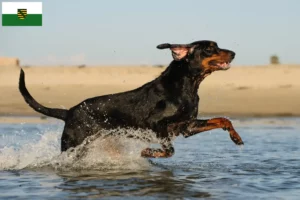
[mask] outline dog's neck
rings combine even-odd
[[[197,93],[200,84],[204,79],[207,76],[212,72],[203,71],[200,67],[195,67],[191,66],[188,62],[183,60],[184,61],[172,61],[170,65],[167,68],[162,74],[160,78],[161,78],[161,80],[169,85],[174,89],[181,89],[192,92],[193,93]],[[180,87],[174,84],[178,83],[182,85]]]

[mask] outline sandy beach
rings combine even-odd
[[[232,66],[229,70],[215,72],[204,80],[200,86],[199,92],[200,98],[200,115],[245,116],[300,116],[300,65],[272,65],[268,66]],[[31,66],[24,68],[26,75],[26,80],[27,86],[32,95],[41,103],[46,106],[55,107],[69,108],[90,97],[130,90],[140,86],[156,78],[165,68],[149,66],[89,66],[85,67]],[[16,66],[0,66],[0,116],[41,116],[32,110],[24,101],[18,90],[18,80],[20,67]]]

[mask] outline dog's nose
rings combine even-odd
[[[231,59],[234,59],[235,57],[235,52],[232,52],[231,50]]]

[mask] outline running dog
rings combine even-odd
[[[204,40],[195,42],[188,44],[171,44],[167,43],[156,46],[159,49],[170,49],[172,54],[173,60],[163,73],[154,80],[136,89],[122,93],[112,94],[90,98],[69,109],[48,108],[40,104],[31,96],[26,87],[24,71],[21,69],[19,81],[19,89],[25,100],[31,108],[38,112],[48,116],[63,120],[65,124],[61,140],[61,151],[65,151],[82,143],[87,137],[95,134],[104,129],[106,130],[119,128],[150,129],[155,132],[157,137],[162,139],[162,148],[157,149],[147,148],[141,151],[141,156],[146,157],[171,157],[175,152],[170,139],[181,134],[186,138],[202,132],[214,129],[221,128],[228,131],[230,137],[235,144],[242,145],[243,141],[229,120],[225,118],[201,119],[197,119],[199,102],[198,89],[201,82],[214,71],[229,69],[231,63],[235,56],[234,52],[230,50],[219,48],[216,42]]]

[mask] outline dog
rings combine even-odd
[[[235,56],[233,51],[219,48],[215,41],[202,40],[187,44],[173,44],[165,43],[157,46],[158,49],[170,49],[172,54],[173,60],[162,74],[154,80],[145,84],[139,88],[129,91],[90,98],[69,109],[48,108],[40,104],[31,96],[26,87],[24,71],[21,68],[19,80],[19,89],[27,104],[36,111],[45,115],[59,119],[64,121],[65,123],[61,139],[61,152],[65,151],[82,143],[87,137],[95,134],[104,129],[109,130],[119,128],[149,129],[155,132],[157,138],[162,139],[161,148],[156,149],[152,148],[147,148],[141,151],[141,156],[151,158],[164,158],[171,157],[175,152],[174,148],[171,142],[171,138],[181,135],[187,138],[198,133],[214,129],[221,128],[229,132],[229,136],[235,144],[240,145],[244,144],[241,138],[234,128],[230,120],[226,118],[197,119],[199,102],[198,89],[201,82],[210,74],[215,71],[229,69],[231,63]]]

